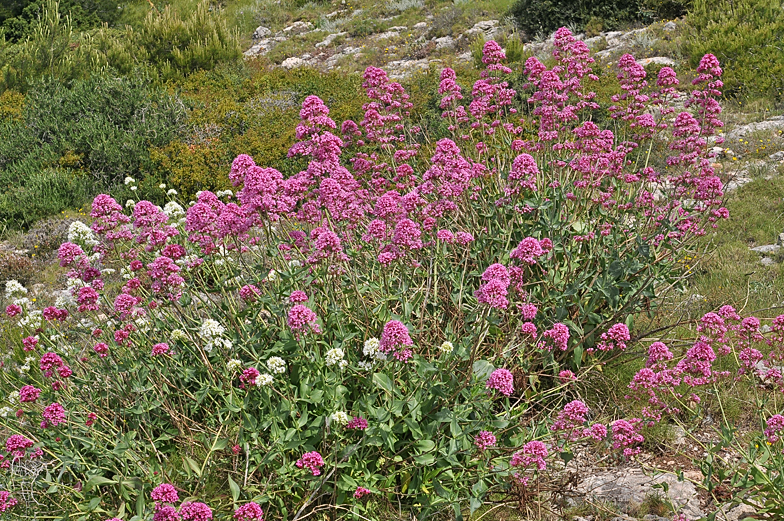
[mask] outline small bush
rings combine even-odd
[[[32,279],[36,271],[33,261],[27,256],[17,254],[12,251],[0,250],[0,282],[4,282],[8,280],[17,280],[23,284],[28,284]]]
[[[24,236],[22,242],[22,247],[39,256],[44,257],[58,249],[60,245],[67,240],[69,227],[75,219],[71,218],[65,218],[56,217],[43,219],[35,223]]]
[[[781,0],[695,0],[693,8],[688,17],[689,24],[693,30],[685,48],[692,64],[698,60],[697,54],[709,49],[720,59],[725,70],[723,78],[726,95],[750,97],[767,96],[781,100],[784,96],[784,55],[780,42],[784,41],[784,18],[781,13],[784,6]]]
[[[509,12],[517,21],[518,25],[529,39],[539,36],[547,36],[560,26],[575,27],[578,31],[589,30],[593,33],[603,30],[613,30],[631,23],[649,23],[658,18],[670,18],[684,14],[690,0],[521,0],[517,0]]]

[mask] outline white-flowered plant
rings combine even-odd
[[[325,361],[327,366],[338,365],[341,369],[347,366],[347,362],[344,358],[345,354],[342,348],[332,348],[326,352],[325,357]]]
[[[454,345],[449,341],[445,341],[439,346],[439,350],[443,353],[450,353],[454,350]]]
[[[351,419],[349,415],[344,411],[336,411],[331,414],[330,417],[331,422],[337,423],[339,425],[344,426],[348,424]]]
[[[7,280],[5,287],[5,298],[8,299],[27,295],[28,291],[25,287],[16,280]]]
[[[268,386],[272,384],[274,380],[273,376],[267,373],[264,373],[255,378],[255,385],[260,387],[264,386]]]
[[[266,365],[269,370],[272,374],[280,374],[285,372],[286,368],[286,362],[282,358],[278,357],[272,357],[267,361]]]
[[[92,250],[94,246],[98,245],[99,243],[90,227],[78,220],[71,223],[68,230],[68,241],[78,244],[88,251]]]

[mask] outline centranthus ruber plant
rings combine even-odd
[[[708,140],[718,126],[719,65],[711,55],[704,57],[684,112],[672,112],[678,78],[666,67],[649,86],[644,69],[627,54],[618,65],[619,88],[611,107],[602,107],[591,90],[593,60],[585,45],[564,29],[557,31],[551,68],[531,57],[526,64],[527,85],[518,93],[511,87],[503,51],[495,41],[485,43],[482,76],[466,94],[449,68],[440,75],[445,135],[434,135],[412,123],[410,96],[380,68],[367,68],[363,81],[368,97],[363,121],[335,123],[322,99],[305,97],[290,154],[308,165],[291,178],[240,154],[227,173],[237,192],[202,192],[188,206],[172,200],[162,208],[144,200],[121,205],[107,194],[94,198],[91,233],[75,233],[58,251],[69,285],[55,304],[40,311],[21,285],[8,283],[5,297],[15,368],[2,374],[7,403],[2,415],[9,438],[3,482],[14,486],[34,464],[44,467],[35,495],[47,491],[50,511],[101,519],[104,514],[202,521],[232,511],[239,518],[298,519],[328,505],[360,514],[394,503],[424,518],[444,509],[475,511],[488,497],[533,498],[551,476],[552,460],[575,442],[592,443],[631,458],[639,451],[641,418],[590,425],[587,405],[571,394],[582,369],[628,348],[632,314],[650,306],[658,288],[678,274],[674,254],[727,214],[721,206],[722,184],[711,169]],[[700,353],[685,361],[683,374],[698,378]],[[649,154],[654,145],[670,148],[667,162],[654,163]]]

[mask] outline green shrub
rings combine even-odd
[[[58,5],[59,11],[68,16],[74,27],[80,30],[87,30],[98,26],[104,23],[113,24],[117,19],[120,11],[118,2],[114,0],[59,0]],[[16,42],[23,40],[33,33],[37,20],[46,14],[48,0],[24,0],[12,2],[11,9],[7,10],[5,17],[0,11],[0,31],[8,40]]]
[[[35,272],[34,265],[30,258],[7,250],[0,250],[0,282],[11,280],[16,280],[24,284],[30,283]]]
[[[4,221],[16,227],[26,227],[45,217],[55,214],[67,208],[78,206],[87,201],[95,188],[86,178],[58,169],[46,169],[40,171],[32,170],[20,181],[12,185],[6,184],[3,191],[0,195],[0,221]]]
[[[121,181],[126,176],[141,175],[144,166],[149,160],[149,147],[166,145],[181,132],[186,114],[182,100],[153,87],[144,78],[119,78],[106,74],[86,80],[76,81],[67,86],[54,81],[39,84],[28,93],[20,120],[0,123],[0,181],[6,186],[0,198],[0,219],[6,219],[18,226],[27,226],[37,219],[82,203],[84,198]],[[38,190],[45,196],[39,197]]]
[[[26,40],[14,45],[0,43],[0,90],[13,89],[24,92],[40,78],[54,78],[64,82],[76,79],[85,79],[96,72],[111,68],[125,75],[136,74],[137,69],[143,69],[148,76],[159,82],[180,79],[198,70],[210,69],[223,62],[237,60],[241,57],[238,35],[228,29],[226,22],[219,10],[211,9],[207,2],[201,2],[189,16],[182,17],[170,8],[149,12],[139,31],[127,26],[123,29],[112,29],[105,25],[89,32],[81,32],[70,17],[66,17],[56,1],[49,0],[38,20],[34,23]]]
[[[688,17],[692,32],[685,50],[693,64],[697,63],[702,53],[712,52],[719,58],[725,71],[723,78],[726,96],[769,96],[781,99],[784,91],[784,53],[780,42],[784,41],[784,18],[781,13],[784,6],[781,0],[695,0],[693,8]]]
[[[683,15],[691,0],[517,0],[511,9],[510,13],[528,38],[548,35],[561,26],[575,27],[581,31],[587,28],[592,31],[603,30],[613,30],[630,23],[649,23],[658,18],[670,18]]]

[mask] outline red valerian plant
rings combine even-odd
[[[200,192],[187,209],[174,199],[161,208],[147,201],[129,202],[127,211],[109,195],[96,196],[92,206],[92,237],[76,236],[58,249],[61,266],[67,269],[68,288],[46,320],[19,284],[6,287],[8,321],[19,333],[14,350],[21,364],[31,352],[40,365],[2,375],[8,403],[3,425],[17,436],[7,449],[14,456],[34,448],[49,467],[47,489],[68,498],[52,503],[52,512],[135,509],[156,519],[208,520],[216,510],[242,520],[305,515],[324,502],[367,513],[376,497],[393,496],[423,518],[450,507],[458,518],[468,490],[473,511],[491,494],[532,495],[549,471],[548,461],[579,439],[632,457],[639,451],[641,423],[674,408],[643,374],[634,390],[656,394],[646,418],[587,425],[589,407],[570,395],[582,368],[628,348],[633,313],[652,304],[658,284],[679,273],[675,255],[727,214],[721,205],[722,184],[711,168],[708,140],[719,126],[720,69],[714,57],[705,56],[683,112],[672,115],[678,81],[671,69],[663,68],[654,87],[647,84],[645,71],[627,54],[618,65],[619,89],[606,119],[590,85],[595,79],[589,49],[564,29],[557,31],[551,67],[532,57],[525,64],[526,85],[516,92],[500,45],[486,42],[481,77],[467,95],[452,70],[443,70],[439,90],[445,133],[436,136],[412,122],[410,96],[381,69],[369,67],[363,77],[368,99],[361,122],[335,123],[322,99],[306,96],[289,156],[301,159],[305,168],[290,178],[241,154],[228,173],[237,193]],[[679,383],[701,385],[714,379],[709,350],[697,345],[672,367],[674,358],[658,345],[647,369]],[[758,361],[756,323],[742,327],[747,371]],[[207,505],[197,497],[211,483],[227,484]],[[530,403],[553,404],[553,416],[532,414]],[[650,155],[654,145],[670,150],[662,161]],[[704,326],[718,332],[716,320]]]

